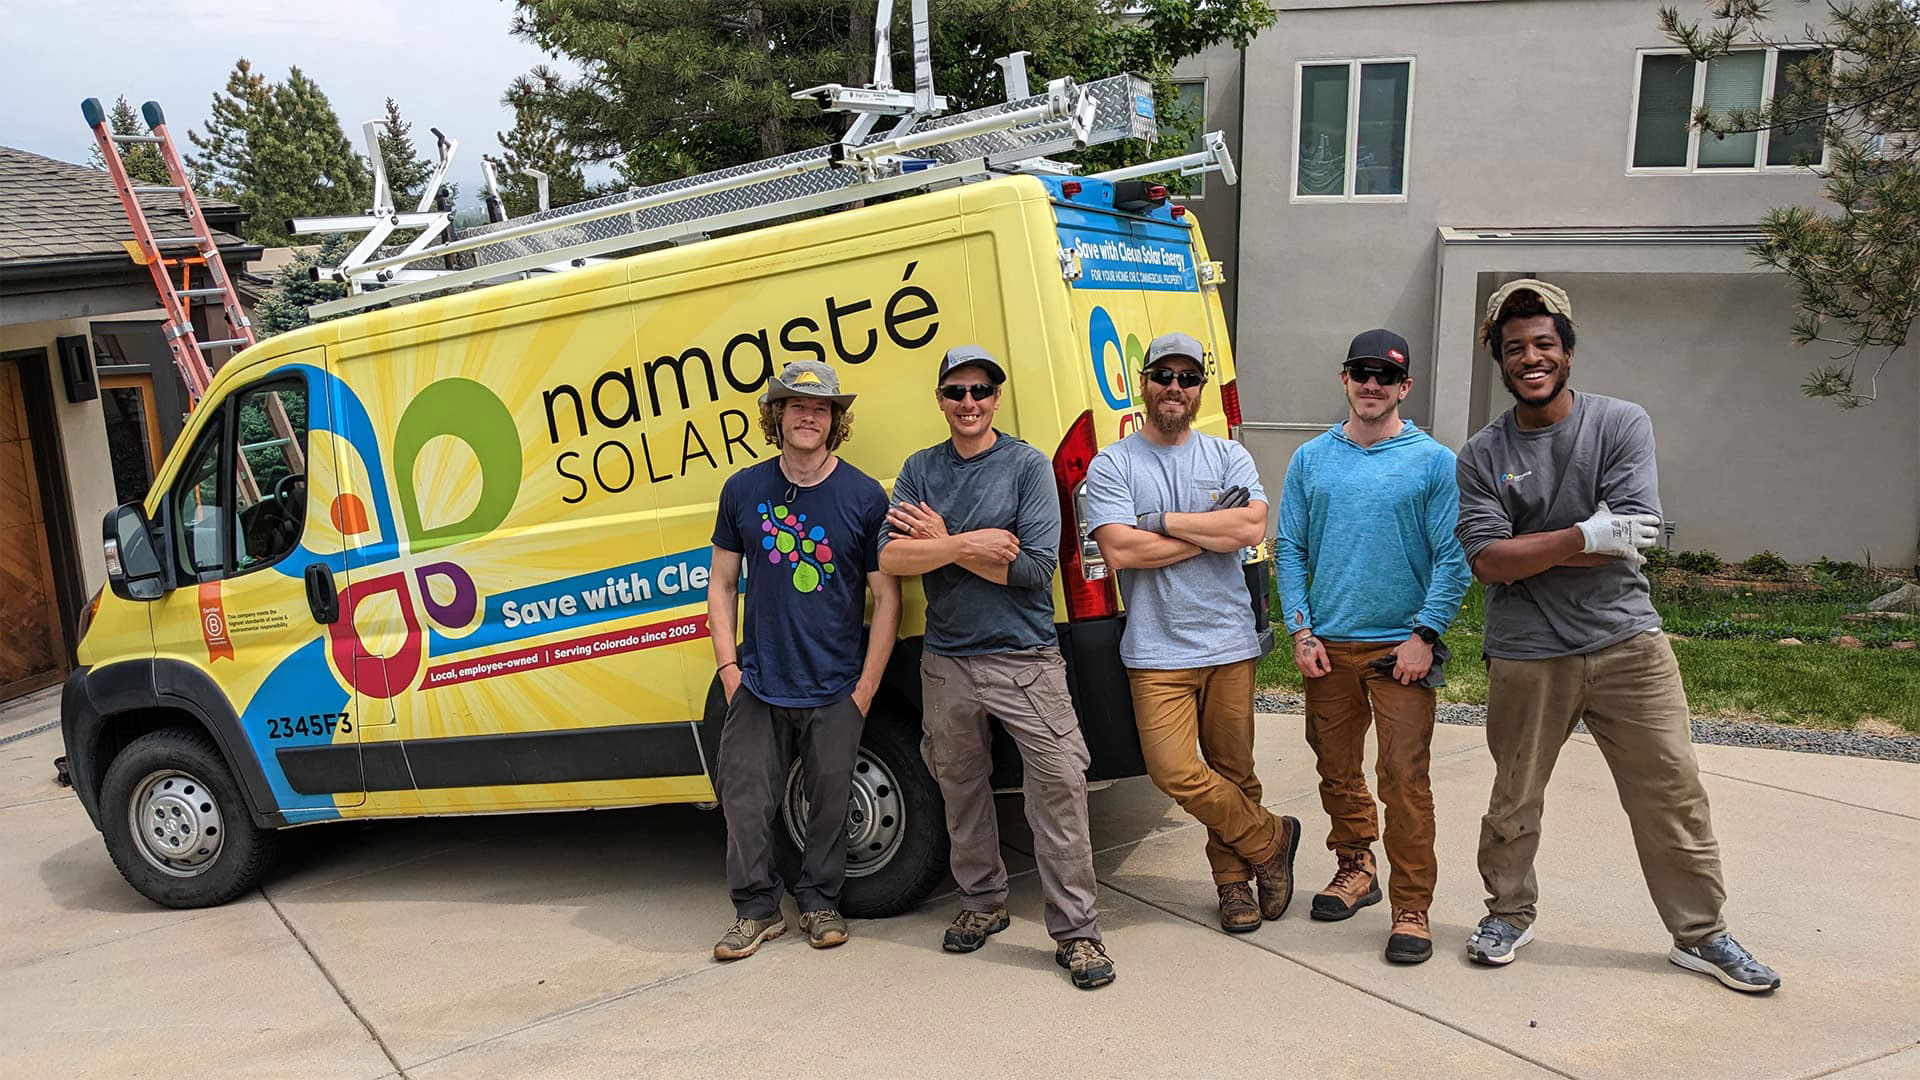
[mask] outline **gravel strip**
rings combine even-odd
[[[1892,736],[1850,731],[1804,728],[1743,720],[1709,717],[1692,718],[1692,742],[1699,744],[1726,745],[1877,759],[1920,764],[1920,736],[1906,735]],[[1484,726],[1486,706],[1457,703],[1440,703],[1436,719],[1441,723],[1468,726]],[[1303,696],[1262,690],[1255,695],[1256,711],[1300,714],[1305,706]],[[1585,733],[1584,722],[1575,730]]]

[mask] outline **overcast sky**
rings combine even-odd
[[[240,56],[250,60],[255,71],[279,82],[297,65],[325,91],[355,148],[365,152],[360,122],[384,115],[383,100],[392,95],[412,125],[417,149],[432,161],[434,126],[460,141],[451,176],[459,182],[462,204],[478,204],[481,152],[499,154],[496,133],[510,128],[513,118],[498,102],[508,82],[544,59],[536,47],[510,36],[511,0],[0,0],[0,42],[7,60],[0,67],[0,144],[71,162],[85,163],[93,143],[78,106],[85,97],[98,97],[108,106],[122,94],[136,107],[157,99],[185,153],[187,129],[203,129],[212,101]]]

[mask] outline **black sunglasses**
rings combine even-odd
[[[1164,367],[1154,367],[1145,373],[1148,378],[1156,384],[1162,386],[1172,385],[1177,381],[1180,388],[1189,389],[1202,385],[1206,381],[1203,372],[1188,370],[1175,371]]]
[[[1404,380],[1405,376],[1400,372],[1390,369],[1354,366],[1346,369],[1349,376],[1354,383],[1363,385],[1370,380],[1374,381],[1382,388],[1394,387]]]
[[[971,385],[951,384],[943,385],[938,388],[941,396],[949,401],[960,402],[970,396],[976,401],[983,401],[993,396],[997,388],[992,385],[983,383],[976,383]]]

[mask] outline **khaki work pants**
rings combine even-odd
[[[1370,848],[1381,836],[1374,795],[1368,790],[1364,771],[1365,743],[1369,725],[1378,731],[1379,754],[1376,771],[1380,799],[1386,806],[1385,850],[1391,865],[1388,892],[1394,910],[1428,911],[1437,880],[1434,807],[1430,778],[1431,747],[1435,720],[1435,691],[1417,684],[1408,686],[1368,665],[1391,652],[1400,642],[1323,642],[1332,668],[1326,676],[1306,679],[1306,739],[1316,755],[1321,803],[1332,822],[1327,845],[1333,851],[1357,854]]]
[[[923,654],[923,757],[942,791],[951,843],[950,867],[962,894],[962,910],[993,911],[1006,905],[1009,880],[1002,856],[993,801],[990,716],[997,718],[1019,747],[1023,763],[1025,811],[1033,836],[1047,931],[1056,941],[1079,938],[1099,939],[1085,772],[1091,761],[1067,687],[1064,664],[1056,647],[963,657]]]
[[[1538,887],[1533,864],[1539,846],[1545,789],[1561,747],[1582,718],[1607,762],[1629,821],[1647,886],[1664,924],[1679,944],[1694,945],[1724,931],[1721,862],[1690,737],[1690,717],[1678,665],[1665,634],[1655,630],[1590,654],[1535,660],[1491,659],[1487,735],[1497,770],[1488,811],[1483,819],[1478,856],[1490,913],[1521,929],[1535,921]]]
[[[1207,828],[1206,851],[1216,885],[1253,879],[1252,866],[1269,860],[1278,852],[1281,840],[1278,820],[1261,805],[1262,786],[1254,771],[1253,660],[1186,670],[1129,669],[1136,722],[1149,775],[1158,787]]]

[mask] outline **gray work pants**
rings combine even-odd
[[[820,708],[793,708],[767,705],[742,684],[729,703],[717,755],[720,798],[727,825],[726,867],[731,896],[739,918],[766,919],[777,913],[784,884],[775,863],[775,830],[787,827],[778,817],[796,750],[802,763],[802,780],[809,804],[800,876],[790,887],[802,912],[838,908],[846,876],[848,837],[846,827],[852,773],[865,720],[850,697]]]
[[[962,892],[962,910],[992,911],[1006,905],[1009,878],[1001,855],[991,784],[991,716],[997,718],[1018,745],[1023,759],[1025,810],[1034,838],[1046,929],[1053,939],[1099,938],[1085,775],[1090,759],[1068,691],[1059,649],[1047,648],[954,658],[927,653],[923,658],[923,757],[942,790],[951,842],[951,870]]]

